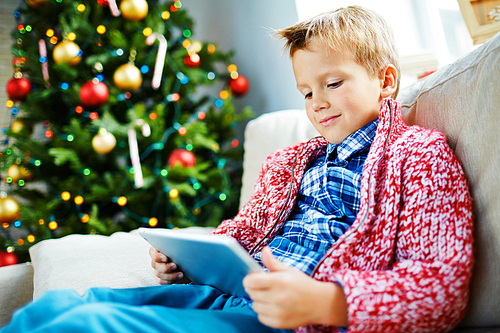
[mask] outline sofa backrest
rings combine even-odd
[[[254,185],[260,171],[263,162],[268,155],[273,152],[290,145],[306,141],[314,137],[319,135],[307,117],[305,110],[281,110],[281,111],[266,113],[247,123],[245,130],[243,175],[240,199],[240,207],[249,200],[253,193]]]
[[[402,105],[403,116],[408,124],[437,129],[445,134],[449,144],[461,162],[466,173],[474,201],[475,229],[475,262],[471,284],[471,297],[467,314],[462,322],[463,326],[477,327],[500,326],[500,147],[500,33],[494,38],[467,55],[412,86],[401,91],[398,98]],[[276,150],[295,143],[306,141],[318,134],[308,120],[304,110],[285,110],[265,114],[249,122],[245,131],[245,142],[244,171],[240,206],[247,202],[253,192],[253,187],[262,163],[268,154]]]
[[[437,129],[445,134],[449,144],[462,164],[468,180],[473,201],[475,223],[474,227],[475,247],[475,262],[471,284],[471,297],[467,314],[461,325],[477,327],[500,326],[500,162],[500,33],[489,41],[452,64],[445,67],[408,89],[402,91],[398,99],[401,100],[403,117],[408,124]]]

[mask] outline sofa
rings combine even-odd
[[[465,333],[500,332],[500,114],[500,33],[491,40],[460,59],[400,92],[398,99],[402,105],[403,116],[408,124],[438,129],[446,135],[449,144],[463,165],[474,201],[475,235],[475,261],[470,289],[470,299],[467,313],[458,328],[452,331]],[[89,287],[127,288],[156,285],[148,253],[149,245],[138,235],[137,231],[127,232],[118,232],[110,236],[88,235],[70,235],[62,238],[43,241],[30,248],[31,262],[0,268],[0,328],[9,321],[13,311],[51,289],[72,288],[82,293]],[[246,202],[252,194],[254,183],[263,160],[272,151],[310,138],[318,135],[307,119],[304,110],[284,110],[264,114],[249,122],[245,130],[244,174],[240,204]],[[194,227],[188,232],[209,233],[210,229]]]

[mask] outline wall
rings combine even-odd
[[[237,106],[251,105],[256,115],[266,112],[290,108],[304,108],[303,98],[297,90],[290,61],[286,52],[282,52],[283,43],[272,37],[272,29],[284,28],[295,23],[298,19],[296,8],[294,0],[275,0],[271,1],[261,0],[244,1],[224,0],[211,1],[203,0],[182,0],[183,5],[194,19],[196,24],[194,38],[199,40],[216,41],[219,47],[226,51],[232,49],[236,51],[234,62],[238,67],[238,71],[249,79],[251,87],[247,95],[236,102]]]
[[[10,114],[5,106],[7,100],[7,96],[5,90],[7,81],[11,79],[13,74],[12,65],[12,57],[10,52],[10,48],[12,44],[10,33],[15,25],[15,21],[13,13],[18,6],[19,0],[1,0],[0,13],[0,129],[10,125]]]

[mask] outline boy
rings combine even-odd
[[[280,332],[283,328],[307,332],[336,332],[338,327],[348,327],[350,332],[446,332],[459,322],[465,310],[472,259],[472,229],[471,202],[462,170],[442,135],[436,132],[406,125],[402,122],[398,103],[389,98],[397,93],[398,65],[390,31],[380,17],[359,7],[351,7],[322,15],[279,32],[289,47],[298,89],[304,96],[308,117],[322,136],[274,153],[265,161],[255,188],[255,194],[234,219],[223,221],[214,233],[233,236],[258,260],[268,268],[269,273],[252,273],[245,278],[244,285],[251,300],[224,295],[210,287],[173,285],[127,290],[92,289],[82,298],[68,291],[50,292],[17,314],[5,332],[35,331],[34,328],[75,329],[79,320],[91,331],[237,332]],[[166,257],[151,249],[152,263],[161,284],[171,284],[183,276]]]

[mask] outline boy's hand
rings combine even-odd
[[[181,279],[184,277],[183,273],[179,270],[176,264],[168,259],[169,258],[154,248],[150,246],[149,253],[152,259],[151,264],[154,269],[157,280],[160,285],[164,285],[178,283],[182,283]]]
[[[265,266],[269,269],[270,273],[251,273],[245,277],[243,282],[245,289],[253,301],[253,308],[262,323],[271,327],[284,329],[297,327],[309,324],[318,324],[338,326],[347,326],[347,306],[342,289],[337,284],[317,281],[297,269],[291,268],[278,261],[272,254],[270,248],[266,247],[262,252],[262,260]]]

